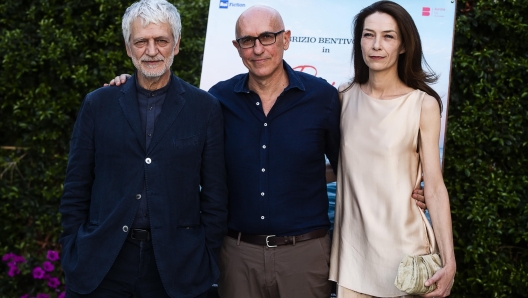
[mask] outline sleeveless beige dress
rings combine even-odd
[[[330,279],[337,282],[340,286],[360,293],[378,297],[394,297],[406,295],[394,286],[398,266],[404,255],[420,255],[430,253],[428,231],[433,232],[423,213],[411,198],[413,189],[419,185],[422,172],[417,151],[421,107],[425,94],[418,89],[400,97],[389,100],[381,100],[370,97],[361,90],[357,83],[346,92],[341,94],[342,109],[341,114],[341,143],[337,181],[335,223],[331,257]]]

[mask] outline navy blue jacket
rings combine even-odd
[[[105,87],[88,94],[83,102],[72,134],[69,160],[60,209],[64,231],[59,240],[63,246],[62,263],[68,287],[81,294],[88,293],[96,289],[114,262],[127,236],[141,199],[138,195],[145,185],[149,211],[154,254],[164,287],[171,297],[193,297],[206,291],[215,281],[219,273],[216,258],[226,231],[227,209],[227,191],[224,152],[223,118],[219,102],[211,95],[173,76],[161,113],[157,119],[150,147],[145,149],[145,138],[141,125],[134,76],[118,87]]]

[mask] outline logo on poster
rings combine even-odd
[[[430,7],[423,7],[422,10],[422,16],[430,16],[430,11],[431,11]]]
[[[308,73],[314,76],[317,76],[318,73],[317,68],[311,65],[301,65],[294,67],[293,70],[305,73]],[[332,82],[331,85],[334,86],[335,86],[335,82]]]
[[[432,13],[433,17],[444,17],[446,10],[445,8],[440,8],[436,7],[432,9],[429,7],[422,7],[422,16],[428,17],[431,16]]]
[[[229,0],[220,0],[219,7],[221,9],[226,9],[230,7],[246,7],[246,4],[242,3],[229,3]]]
[[[446,12],[446,9],[444,8],[434,8],[433,15],[435,17],[444,17]]]

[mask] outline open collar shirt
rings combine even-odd
[[[289,80],[289,84],[277,99],[266,117],[259,96],[248,88],[248,74],[241,74],[213,86],[209,92],[219,99],[223,109],[225,125],[225,156],[228,175],[229,197],[229,211],[228,224],[229,228],[243,233],[280,236],[289,235],[298,235],[320,228],[329,228],[330,224],[328,217],[328,200],[325,176],[325,153],[336,172],[340,138],[340,104],[337,90],[324,80],[305,73],[295,72],[285,61],[283,64]]]
[[[149,148],[153,136],[155,123],[161,112],[164,101],[172,80],[172,75],[167,85],[157,90],[148,90],[140,86],[137,80],[137,75],[136,77],[136,88],[138,103],[139,114],[143,131],[145,138],[145,148]],[[149,229],[150,227],[150,223],[148,211],[148,207],[145,184],[141,194],[142,199],[139,205],[132,228]]]

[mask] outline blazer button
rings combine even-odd
[[[134,197],[138,200],[141,199],[141,194],[138,194]]]
[[[126,226],[123,226],[122,230],[124,231],[122,232],[126,232],[124,233],[128,232],[128,226],[124,225]]]
[[[146,164],[151,164],[151,159],[150,158],[146,158],[145,160]]]

